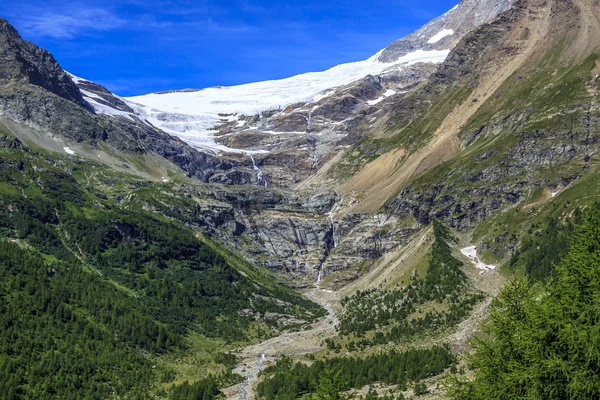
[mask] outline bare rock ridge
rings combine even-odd
[[[431,21],[413,33],[393,42],[384,49],[380,57],[382,62],[390,62],[417,49],[430,50],[436,49],[451,48],[467,33],[476,28],[491,21],[499,15],[509,9],[514,0],[483,1],[479,0],[462,0],[457,6],[443,15]]]
[[[92,110],[89,104],[85,102],[78,88],[49,52],[28,41],[23,40],[17,31],[5,20],[0,17],[0,58],[2,62],[0,66],[0,84],[4,85],[23,81],[27,83],[41,87],[88,110]]]

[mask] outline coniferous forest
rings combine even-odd
[[[489,321],[484,327],[482,335],[475,341],[475,347],[468,363],[474,374],[474,379],[469,381],[456,377],[450,380],[449,393],[456,399],[505,399],[524,398],[547,399],[596,399],[600,393],[600,338],[598,321],[600,317],[600,204],[596,203],[585,210],[576,212],[572,218],[563,225],[551,220],[522,250],[524,274],[516,277],[494,302]],[[550,249],[542,242],[554,244]],[[536,256],[536,252],[543,252],[544,256]]]
[[[186,337],[192,333],[227,341],[244,343],[249,328],[257,325],[253,317],[242,315],[241,310],[251,310],[257,315],[273,312],[309,319],[324,314],[318,306],[272,281],[257,281],[240,272],[219,253],[196,237],[190,228],[178,221],[137,208],[125,210],[94,187],[87,187],[71,177],[84,170],[104,167],[43,159],[43,155],[17,144],[20,148],[0,148],[0,312],[0,399],[67,399],[145,396],[169,389],[174,373],[163,367],[157,368],[155,358],[187,350]],[[215,398],[224,377],[215,377],[173,389],[174,398]],[[259,335],[268,335],[280,328],[276,324],[257,330]]]

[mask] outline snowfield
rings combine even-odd
[[[196,91],[174,92],[160,94],[156,93],[146,95],[124,98],[128,105],[133,108],[140,117],[160,129],[177,136],[196,148],[214,152],[234,152],[250,154],[253,152],[232,149],[214,142],[212,129],[222,120],[235,121],[238,115],[255,115],[264,111],[283,108],[291,104],[303,102],[316,102],[335,92],[331,89],[352,83],[369,75],[377,75],[390,68],[401,68],[418,63],[440,63],[445,60],[450,50],[417,50],[389,63],[380,62],[379,57],[382,51],[363,61],[338,65],[325,71],[307,73],[280,80],[274,80],[227,87],[214,87]],[[92,104],[98,112],[109,113],[97,105],[93,98],[86,96],[86,100]],[[394,94],[389,91],[383,96],[387,97]]]
[[[94,109],[96,113],[133,119],[138,118],[155,127],[180,138],[192,146],[202,150],[217,153],[225,152],[242,153],[247,155],[263,153],[267,151],[249,151],[230,148],[214,142],[214,127],[225,121],[236,122],[238,127],[245,125],[245,121],[238,119],[242,115],[256,115],[264,111],[280,109],[295,103],[314,103],[335,93],[335,88],[349,84],[370,75],[377,75],[389,69],[400,69],[418,63],[442,63],[446,58],[451,50],[417,50],[389,63],[378,61],[383,50],[366,60],[338,65],[325,71],[306,73],[283,79],[259,82],[227,87],[215,87],[194,91],[177,91],[166,93],[155,93],[139,96],[123,98],[114,96],[124,101],[134,110],[135,114],[122,111],[101,103],[102,98],[94,93],[80,89],[84,98]],[[389,89],[382,97],[368,103],[373,105],[396,93]],[[88,81],[69,73],[72,80],[77,84]]]
[[[214,87],[191,92],[175,92],[159,94],[155,93],[151,94],[126,98],[128,101],[165,112],[200,116],[213,114],[236,114],[253,115],[263,111],[274,109],[301,102],[313,102],[320,93],[329,89],[345,85],[363,78],[368,75],[376,75],[391,67],[398,66],[406,66],[421,62],[434,63],[442,63],[449,54],[449,50],[434,50],[428,51],[418,50],[404,56],[392,63],[384,63],[379,61],[380,52],[366,60],[362,61],[338,65],[323,72],[311,72],[284,79],[259,82],[227,87]]]

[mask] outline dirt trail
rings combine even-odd
[[[335,326],[339,323],[336,312],[339,307],[339,298],[338,293],[320,288],[318,283],[315,283],[315,288],[306,294],[310,299],[318,303],[328,311],[328,315],[313,323],[310,330],[295,332],[288,332],[260,343],[248,346],[242,349],[236,354],[241,363],[232,371],[246,377],[244,383],[223,390],[227,399],[255,400],[255,387],[260,370],[274,363],[281,357],[287,355],[299,355],[317,352],[323,349],[322,342],[326,339],[336,335]]]

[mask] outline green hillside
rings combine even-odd
[[[272,336],[284,328],[276,320],[260,317],[274,312],[305,323],[324,313],[320,307],[277,283],[268,272],[252,273],[252,267],[233,262],[215,244],[205,244],[189,227],[169,216],[139,207],[122,207],[118,201],[119,185],[143,186],[146,192],[154,191],[162,205],[172,199],[160,195],[161,186],[122,175],[117,176],[105,167],[85,161],[46,155],[28,148],[15,138],[2,135],[0,153],[0,295],[0,325],[0,373],[6,393],[23,398],[100,398],[150,394],[179,378],[166,362],[182,352],[194,351],[188,338],[199,335],[219,342],[223,348]],[[89,185],[81,178],[92,174],[104,180],[103,185]],[[204,361],[213,364],[216,352]]]

